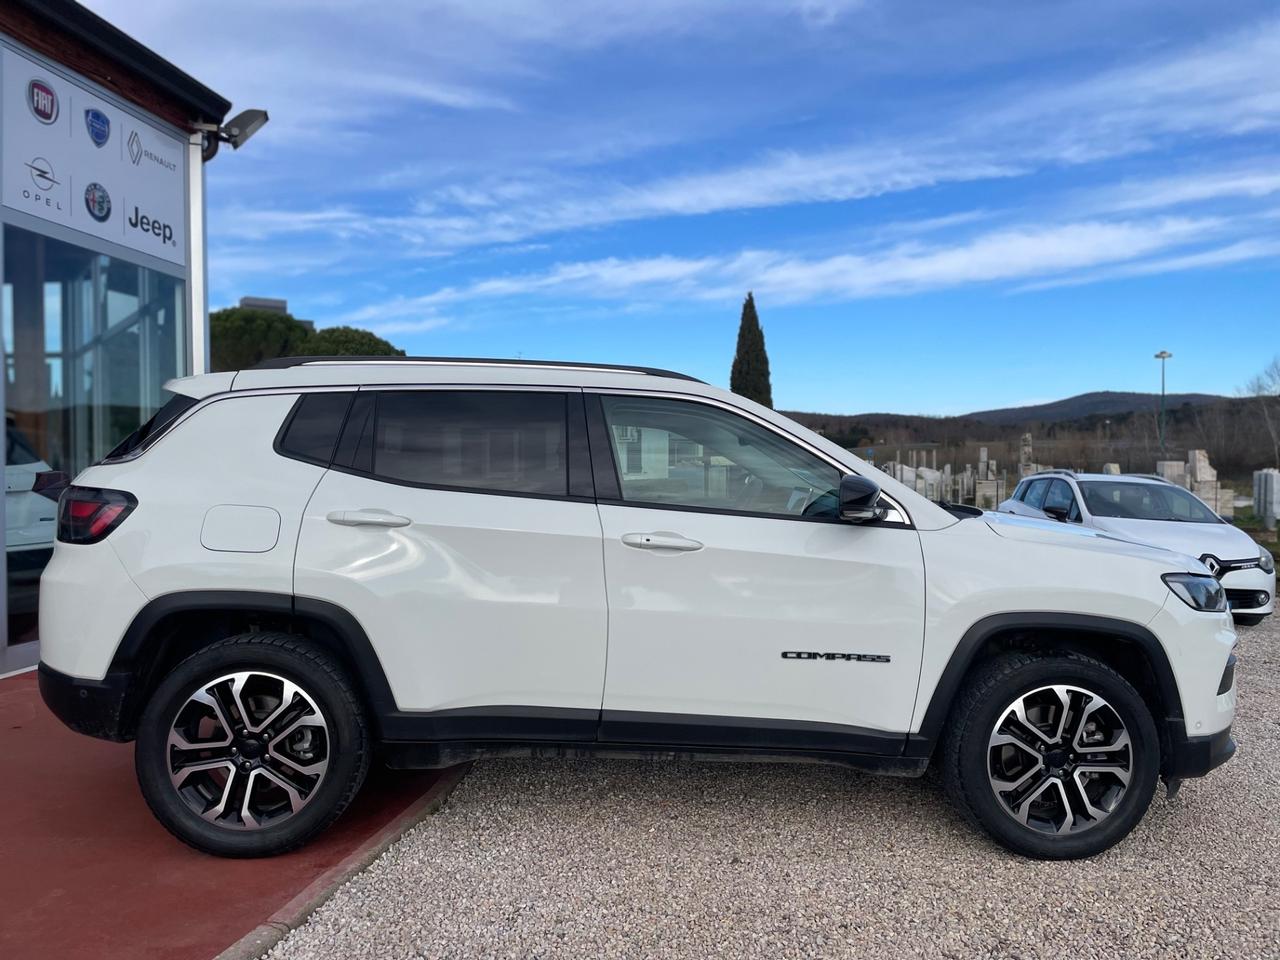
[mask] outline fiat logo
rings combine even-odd
[[[27,102],[32,113],[41,123],[52,124],[57,120],[59,112],[59,104],[57,94],[49,84],[39,79],[33,79],[28,83],[27,94]]]

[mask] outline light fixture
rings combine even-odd
[[[203,160],[208,163],[216,154],[220,143],[227,142],[237,150],[265,125],[269,119],[267,111],[260,109],[247,109],[220,126],[215,124],[197,123],[192,126],[205,133]]]

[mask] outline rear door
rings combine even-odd
[[[595,735],[605,668],[606,616],[600,525],[592,496],[581,392],[545,389],[364,389],[357,394],[329,469],[306,507],[297,553],[295,594],[336,603],[356,618],[368,634],[400,710],[409,718],[414,739],[520,738],[591,739]]]
[[[837,492],[842,471],[817,453],[730,408],[689,398],[588,394],[593,462],[596,466],[609,601],[609,650],[601,740],[900,754],[911,719],[923,643],[924,569],[918,534],[909,524],[851,525],[837,520]]]

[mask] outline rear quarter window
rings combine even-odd
[[[326,466],[330,463],[353,396],[351,391],[310,393],[301,395],[277,437],[276,448],[281,455]]]
[[[184,413],[199,402],[197,398],[181,394],[174,394],[156,413],[108,453],[102,462],[107,462],[126,458],[138,452],[155,441]]]

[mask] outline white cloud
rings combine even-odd
[[[1160,258],[1024,285],[1018,291],[1035,291],[1067,286],[1076,286],[1110,280],[1212,268],[1258,260],[1280,260],[1280,239],[1256,238],[1236,242],[1192,253]]]
[[[1095,191],[1084,202],[1093,208],[1117,212],[1167,208],[1213,200],[1234,199],[1258,199],[1280,193],[1280,157],[1266,157],[1245,167],[1221,168],[1127,182]]]
[[[1174,138],[1239,135],[1280,127],[1280,18],[1180,52],[1165,54],[1068,84],[1016,85],[964,103],[962,111],[930,118],[929,129],[906,129],[824,149],[766,151],[745,162],[642,179],[591,172],[523,170],[520,176],[472,177],[462,171],[420,197],[411,213],[379,216],[355,205],[308,222],[309,214],[269,208],[240,214],[224,228],[232,235],[265,238],[310,229],[328,230],[341,237],[366,236],[413,256],[438,254],[475,246],[505,243],[634,221],[855,200],[949,184],[1026,176],[1056,166],[1081,164],[1154,150]],[[1235,183],[1202,183],[1202,189],[1247,191],[1268,188],[1276,174],[1267,172]],[[1133,209],[1180,201],[1175,191],[1162,198],[1154,185],[1145,202],[1135,196]],[[404,170],[387,175],[403,184]],[[485,95],[468,94],[479,104]]]
[[[1129,222],[1090,221],[1052,226],[1024,226],[990,231],[952,245],[903,242],[874,253],[805,257],[767,250],[748,250],[734,255],[696,258],[654,257],[628,259],[612,258],[559,264],[545,271],[481,279],[464,286],[448,286],[417,297],[399,297],[353,311],[342,320],[355,323],[428,314],[442,306],[544,294],[560,298],[612,301],[734,300],[749,289],[773,303],[855,300],[997,281],[1014,281],[1139,260],[1220,235],[1226,224],[1213,218],[1156,218]],[[1188,254],[1181,269],[1202,265]],[[1180,269],[1174,259],[1164,269]]]

